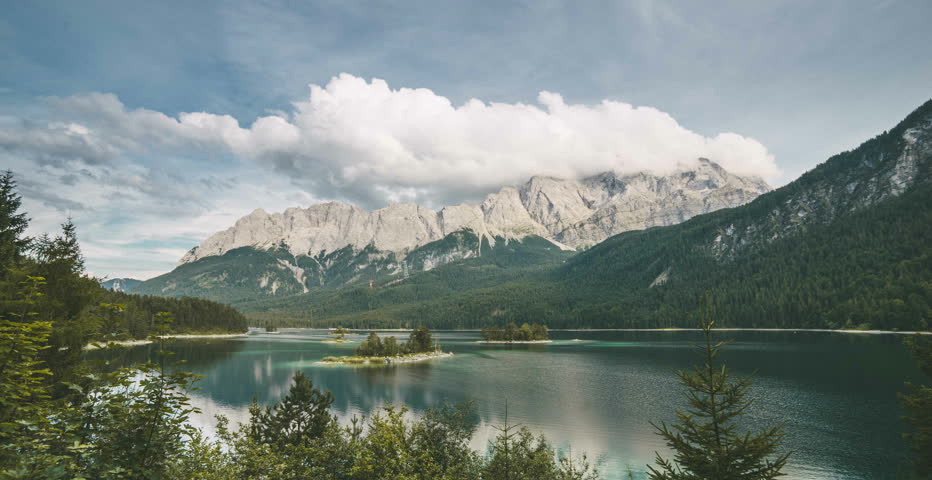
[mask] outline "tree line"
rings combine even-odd
[[[421,326],[416,328],[411,332],[407,341],[400,343],[399,344],[395,336],[387,336],[384,340],[379,337],[376,332],[371,332],[366,340],[362,341],[354,350],[355,355],[371,357],[373,356],[384,357],[392,357],[402,355],[433,352],[439,350],[440,346],[433,341],[431,332],[427,327]]]
[[[480,333],[481,337],[484,341],[503,341],[507,342],[522,341],[542,341],[549,340],[549,335],[547,326],[535,323],[533,324],[524,323],[519,327],[513,323],[509,323],[503,327],[497,326],[491,326],[482,328]]]

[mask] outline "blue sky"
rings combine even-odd
[[[602,169],[674,168],[693,155],[707,154],[738,173],[760,175],[777,187],[837,152],[850,148],[891,126],[932,95],[930,1],[616,2],[348,2],[92,2],[10,2],[0,15],[0,165],[17,173],[35,232],[51,231],[69,214],[77,222],[91,272],[97,275],[149,277],[171,269],[183,252],[255,208],[274,210],[338,199],[373,209],[392,201],[418,201],[434,207],[472,199],[533,174],[584,175]]]

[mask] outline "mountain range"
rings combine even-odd
[[[424,244],[392,251],[350,243],[338,251],[300,254],[290,242],[240,243],[236,227],[207,240],[162,280],[142,283],[171,291],[197,291],[190,286],[201,281],[200,295],[217,298],[218,292],[230,292],[224,300],[250,315],[252,322],[311,326],[472,328],[507,322],[542,322],[556,328],[661,328],[694,326],[690,315],[703,295],[712,294],[719,326],[750,327],[926,330],[932,326],[932,162],[932,100],[918,108],[897,125],[852,150],[839,153],[783,187],[770,191],[759,181],[731,176],[707,160],[697,170],[666,176],[605,174],[577,181],[535,178],[520,187],[502,190],[478,206],[483,221],[452,232],[430,230]],[[280,294],[217,286],[241,277],[249,284],[279,261],[261,263],[269,255],[281,259],[326,259],[320,271],[336,282]],[[525,222],[503,222],[495,212],[503,197],[513,199],[511,214]],[[444,219],[446,213],[406,206],[424,218]],[[252,264],[255,271],[237,278],[229,266]],[[324,244],[315,239],[297,248]],[[274,225],[288,224],[274,215]]]
[[[484,251],[504,242],[512,251],[536,250],[538,254],[550,251],[550,255],[534,255],[541,262],[562,260],[567,252],[583,250],[621,232],[675,224],[703,213],[744,204],[771,189],[763,180],[733,175],[709,159],[698,159],[693,168],[664,175],[645,173],[622,175],[609,172],[579,180],[537,176],[517,187],[506,187],[477,204],[463,204],[446,207],[438,211],[413,204],[396,204],[370,212],[348,204],[333,202],[271,214],[259,209],[238,220],[233,227],[213,235],[187,253],[174,271],[141,284],[136,292],[172,296],[199,296],[226,301],[265,296],[280,296],[379,280],[385,277],[401,278],[454,261],[482,256]]]

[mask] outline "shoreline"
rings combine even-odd
[[[314,365],[327,366],[384,366],[396,364],[421,362],[426,361],[443,358],[448,358],[455,355],[451,352],[434,352],[392,357],[333,357],[341,360],[327,361],[323,360],[314,362]],[[361,359],[361,361],[349,361],[349,359]]]
[[[245,337],[249,335],[248,333],[242,333],[238,334],[173,334],[158,336],[158,338],[166,339],[177,338],[187,339],[194,338],[232,338]]]
[[[932,331],[895,331],[871,329],[867,330],[845,329],[818,329],[796,328],[768,328],[734,327],[732,328],[714,328],[713,331],[741,331],[784,332],[813,332],[859,334],[920,335],[932,335]],[[670,328],[608,328],[586,329],[560,329],[550,328],[549,331],[584,332],[664,332],[687,331],[702,331],[698,328],[678,327]],[[480,332],[482,329],[433,329],[437,332]],[[325,327],[289,327],[288,330],[329,330]],[[367,331],[410,331],[413,329],[372,329]]]
[[[544,344],[553,343],[553,340],[547,339],[549,340],[539,340],[517,341],[495,340],[480,340],[475,343],[484,344]]]
[[[898,331],[876,330],[837,329],[771,328],[746,328],[737,327],[733,328],[713,328],[712,332],[719,331],[749,331],[772,332],[811,332],[834,333],[857,334],[880,334],[903,335],[932,335],[932,331]],[[623,332],[627,331],[638,332],[666,332],[689,331],[702,331],[702,329],[696,328],[675,328],[613,329],[549,329],[552,331],[557,331],[610,332],[614,331]]]
[[[131,346],[138,346],[152,344],[154,340],[148,339],[135,339],[133,340],[105,341],[93,342],[84,346],[83,350],[93,350],[113,345],[128,347]],[[166,335],[158,336],[159,339],[200,339],[223,338],[234,338],[245,337],[249,335],[247,332],[240,334],[188,334]]]

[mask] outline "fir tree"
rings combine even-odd
[[[29,220],[25,213],[19,211],[21,204],[21,197],[16,191],[16,183],[10,170],[0,174],[0,270],[10,267],[23,255],[30,243],[30,239],[23,236]]]
[[[251,419],[251,436],[258,442],[285,447],[305,444],[314,439],[320,438],[336,420],[330,413],[330,407],[333,402],[333,394],[329,391],[321,391],[313,387],[313,382],[301,372],[297,372],[293,378],[294,383],[291,387],[289,393],[279,404],[263,409],[254,404],[250,409]]]
[[[671,427],[664,423],[659,426],[652,423],[659,434],[675,453],[672,461],[664,458],[658,453],[656,457],[657,467],[648,466],[650,478],[654,480],[768,480],[782,476],[781,471],[790,454],[776,454],[777,449],[783,437],[782,426],[773,427],[757,433],[740,433],[738,421],[752,403],[747,397],[751,385],[750,378],[732,379],[724,365],[718,366],[716,360],[721,349],[730,342],[712,343],[713,308],[710,296],[706,295],[701,313],[701,325],[706,343],[695,346],[705,362],[677,374],[681,384],[687,387],[688,410],[677,412],[678,422]]]

